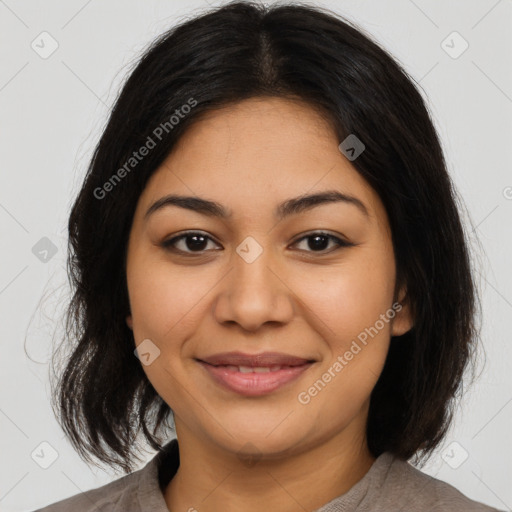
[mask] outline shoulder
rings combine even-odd
[[[36,510],[32,512],[135,512],[151,510],[153,512],[168,512],[160,486],[160,477],[170,479],[177,469],[179,462],[177,440],[172,440],[142,468],[100,487],[83,492]]]
[[[381,485],[382,497],[382,511],[395,509],[397,505],[405,510],[436,512],[497,512],[497,509],[471,499],[449,484],[426,474],[407,462],[394,457],[392,454],[387,453],[383,456],[388,460],[389,466]]]
[[[74,512],[95,512],[114,511],[113,504],[117,506],[132,504],[137,498],[137,493],[140,475],[143,470],[139,470],[100,487],[83,492],[72,496],[32,512],[68,512],[72,510]]]

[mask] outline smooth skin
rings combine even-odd
[[[139,199],[130,233],[127,260],[127,280],[131,310],[127,320],[137,345],[149,338],[161,352],[151,364],[142,366],[155,389],[173,411],[181,458],[178,472],[165,489],[164,496],[169,510],[211,512],[278,510],[282,512],[313,511],[347,491],[365,475],[375,460],[367,446],[365,433],[370,395],[382,370],[392,336],[404,334],[413,326],[407,303],[329,383],[305,405],[298,400],[298,394],[307,390],[350,348],[352,341],[406,295],[404,289],[395,297],[395,261],[387,215],[380,198],[338,149],[339,141],[330,125],[313,107],[303,102],[260,96],[203,115],[185,133],[161,167],[155,171]],[[215,383],[196,359],[231,350],[248,353],[281,352],[317,361],[298,378],[268,395],[246,398]],[[277,205],[293,197],[334,190],[359,199],[368,212],[348,201],[326,202],[279,219],[273,215]],[[152,204],[168,194],[195,196],[219,203],[233,214],[225,219],[169,204],[145,216]],[[264,251],[250,264],[235,251],[247,237],[252,237]],[[187,231],[200,232],[204,239],[183,238],[166,247],[162,244]],[[334,239],[311,240],[320,230],[351,245],[339,246]]]

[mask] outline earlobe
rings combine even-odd
[[[132,317],[133,316],[129,315],[127,316],[126,317],[126,322],[128,326],[132,331],[133,329],[133,322]]]
[[[401,311],[397,313],[393,321],[391,332],[391,336],[400,336],[408,332],[413,327],[413,323],[410,315],[408,306],[403,304]]]
[[[398,301],[395,303],[397,307],[395,309],[396,313],[391,326],[391,336],[401,336],[411,330],[414,324],[406,289],[401,289]]]

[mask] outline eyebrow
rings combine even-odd
[[[274,216],[280,220],[292,215],[298,214],[324,204],[337,202],[341,202],[353,205],[359,209],[366,217],[370,217],[368,210],[361,200],[353,196],[334,190],[328,190],[319,193],[304,195],[286,200],[278,205],[274,212]],[[187,196],[171,194],[163,197],[154,202],[147,210],[144,217],[145,221],[153,213],[167,206],[175,206],[186,209],[211,217],[217,217],[223,219],[228,219],[232,217],[233,212],[217,202],[194,196]]]

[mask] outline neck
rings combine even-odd
[[[316,510],[333,499],[349,491],[368,471],[375,460],[368,449],[365,437],[360,435],[362,425],[352,425],[337,435],[286,457],[276,459],[263,456],[259,459],[243,460],[235,453],[228,452],[208,439],[198,438],[175,418],[180,454],[180,466],[176,474],[166,487],[164,495],[167,506],[172,511],[230,512],[235,511],[255,512],[263,510],[278,510],[282,512],[302,512],[306,510]]]

